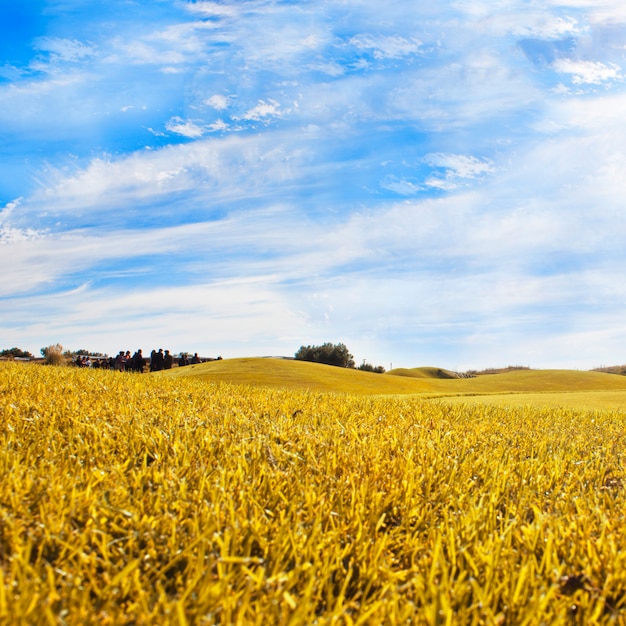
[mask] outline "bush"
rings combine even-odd
[[[328,342],[320,346],[301,346],[295,355],[295,359],[320,363],[341,367],[350,368],[355,368],[355,363],[353,357],[344,343],[333,344]]]
[[[368,372],[379,373],[383,373],[386,371],[384,367],[379,365],[380,366],[373,366],[372,364],[365,362],[364,362],[360,365],[359,365],[357,369]]]
[[[52,365],[66,365],[68,362],[68,358],[66,354],[64,354],[63,347],[58,343],[41,349],[41,353],[44,358],[45,364]]]

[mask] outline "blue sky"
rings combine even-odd
[[[439,366],[457,370],[510,365],[583,369],[626,362],[626,210],[626,7],[621,0],[462,0],[446,2],[349,0],[297,2],[284,1],[84,0],[0,1],[0,348],[19,347],[35,352],[52,343],[110,353],[160,347],[222,356],[293,355],[300,345],[343,341],[357,359],[389,367]]]

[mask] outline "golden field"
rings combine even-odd
[[[486,375],[473,378],[448,378],[449,372],[431,367],[395,370],[383,375],[301,361],[260,358],[241,358],[215,361],[161,372],[157,376],[188,379],[192,378],[205,383],[226,383],[275,388],[373,396],[418,396],[426,399],[436,398],[444,402],[493,404],[503,406],[563,407],[578,409],[605,409],[626,410],[626,376],[589,371],[557,370],[520,370],[494,375]]]
[[[292,369],[270,385],[258,371],[274,372],[274,364],[240,367],[240,383],[218,381],[211,364],[154,375],[0,363],[0,624],[626,624],[625,415],[618,409],[588,410],[530,405],[520,393],[566,398],[569,388],[586,399],[623,393],[622,376],[545,373],[530,380],[439,380],[363,373],[352,380],[331,381],[345,374],[327,366],[309,386]],[[498,406],[479,401],[507,393],[513,401]],[[236,363],[217,362],[236,378]]]

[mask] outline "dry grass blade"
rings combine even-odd
[[[610,411],[587,413],[572,410],[453,405],[416,398],[339,395],[209,383],[191,378],[142,377],[102,371],[36,367],[0,364],[0,623],[45,624],[461,624],[620,623],[626,620],[626,526],[623,522],[623,485],[626,477],[622,414]]]

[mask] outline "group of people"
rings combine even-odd
[[[159,350],[152,350],[149,358],[145,358],[140,348],[133,354],[129,351],[120,350],[116,357],[95,358],[80,355],[76,357],[75,364],[79,367],[88,367],[112,369],[119,371],[136,372],[143,373],[148,365],[150,372],[158,371],[172,368],[174,364],[174,357],[168,349],[164,351],[161,347]],[[178,366],[183,366],[200,363],[203,361],[196,352],[191,358],[185,353],[181,353],[177,361]]]
[[[160,348],[158,351],[152,350],[150,357],[149,364],[151,372],[167,369],[171,369],[174,363],[174,358],[168,349],[164,351]],[[203,362],[196,351],[190,359],[187,353],[181,353],[178,359],[178,366],[180,367],[192,364],[197,364]],[[141,353],[141,349],[137,352]]]

